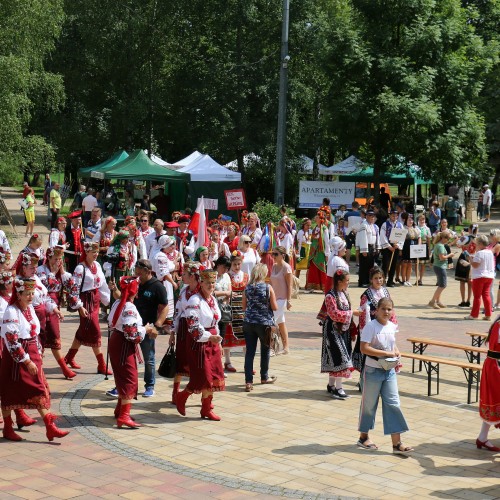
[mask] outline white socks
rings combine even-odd
[[[226,364],[230,364],[231,363],[230,354],[230,349],[228,348],[224,348],[225,362]]]
[[[478,437],[478,440],[482,442],[486,442],[488,439],[488,435],[491,425],[483,421],[480,433]]]
[[[342,377],[336,377],[334,378],[335,382],[335,387],[337,390],[342,389]]]

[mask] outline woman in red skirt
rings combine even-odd
[[[0,270],[0,325],[7,307],[8,307],[12,292],[13,283],[15,276],[13,272],[4,270]],[[2,342],[0,339],[0,365],[1,367],[2,351]],[[3,252],[0,252],[0,262],[5,255]],[[0,416],[0,423],[4,422]],[[29,417],[25,416],[29,419]]]
[[[493,424],[496,428],[500,428],[500,340],[499,336],[500,324],[500,317],[498,317],[490,328],[489,334],[487,339],[488,347],[488,353],[483,365],[483,369],[481,374],[480,391],[479,412],[480,416],[483,421],[481,431],[476,441],[476,445],[478,449],[486,448],[489,451],[500,452],[500,447],[495,446],[488,440],[488,436],[490,428]]]
[[[224,367],[225,371],[233,373],[237,371],[231,363],[230,352],[231,348],[245,346],[245,340],[243,332],[243,324],[244,312],[242,308],[242,299],[244,290],[249,280],[249,275],[241,270],[242,260],[241,252],[237,251],[231,257],[231,267],[229,274],[232,289],[230,301],[232,312],[232,322],[228,324],[225,333],[223,343],[223,347],[225,358]]]
[[[176,399],[183,376],[189,377],[189,363],[188,359],[191,349],[191,339],[188,334],[185,314],[186,312],[188,303],[191,297],[199,292],[200,266],[198,262],[189,261],[184,264],[182,278],[183,283],[186,285],[181,291],[176,306],[174,320],[174,328],[171,333],[170,344],[175,342],[173,335],[176,334],[176,373],[174,378],[174,382],[172,396],[172,403],[176,405]]]
[[[118,401],[115,410],[115,417],[117,421],[117,427],[120,428],[124,425],[131,428],[136,428],[141,426],[130,417],[131,404],[133,399],[137,399],[138,387],[138,376],[137,359],[141,360],[137,347],[144,338],[146,333],[151,333],[147,330],[152,330],[151,326],[143,327],[142,319],[133,303],[138,291],[139,282],[137,277],[124,277],[120,279],[121,300],[114,302],[109,315],[109,325],[112,332],[109,344],[109,354],[118,393]]]
[[[13,441],[19,441],[23,439],[14,432],[11,411],[23,409],[37,409],[42,417],[46,427],[46,435],[49,441],[66,436],[70,432],[61,430],[55,426],[56,416],[50,412],[50,391],[42,367],[41,347],[39,342],[40,324],[33,307],[32,303],[36,288],[36,281],[32,279],[26,279],[16,278],[12,295],[2,321],[3,352],[0,373],[0,391],[2,414],[4,419],[3,438]],[[30,419],[29,426],[37,421]]]
[[[98,363],[97,373],[111,375],[112,371],[106,370],[106,364],[101,349],[101,332],[99,322],[99,307],[100,303],[106,306],[110,303],[110,291],[105,279],[101,266],[96,260],[99,252],[99,242],[85,242],[83,247],[82,261],[75,269],[72,280],[69,286],[69,305],[74,309],[78,310],[80,317],[80,324],[71,347],[65,358],[66,364],[75,369],[81,368],[75,361],[75,356],[81,345],[92,347]]]
[[[64,375],[67,379],[71,379],[75,377],[76,373],[69,369],[61,353],[60,322],[64,319],[59,307],[63,297],[63,292],[70,282],[71,278],[71,274],[64,271],[63,262],[64,247],[60,246],[56,246],[48,249],[46,253],[46,257],[44,265],[38,267],[37,271],[37,275],[48,292],[48,297],[56,304],[59,315],[54,312],[46,315],[46,322],[44,335],[41,338],[43,348],[51,349],[53,355],[60,367]]]
[[[212,399],[214,391],[223,391],[225,387],[224,371],[222,365],[220,344],[222,340],[217,325],[220,318],[220,310],[214,294],[217,272],[213,270],[202,270],[200,274],[200,292],[192,296],[187,305],[186,318],[188,333],[192,340],[190,362],[190,380],[185,389],[177,395],[176,402],[177,409],[181,415],[185,415],[185,408],[188,397],[193,393],[202,393],[202,408],[200,414],[202,418],[219,421],[220,417],[213,413]]]

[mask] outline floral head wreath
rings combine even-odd
[[[319,208],[319,211],[324,212],[330,216],[331,214],[331,209],[328,205],[324,205]]]
[[[221,222],[219,219],[213,219],[209,221],[207,225],[212,228],[215,227],[219,227]]]
[[[22,255],[21,264],[24,266],[33,265],[37,265],[38,263],[39,258],[37,254],[33,253],[23,253]]]
[[[228,225],[228,229],[229,227],[233,227],[236,234],[237,233],[238,233],[240,229],[239,225],[234,222],[230,222]]]
[[[16,291],[18,294],[23,292],[24,291],[34,291],[36,287],[36,282],[34,279],[28,278],[24,278],[16,277],[14,281],[14,287]]]
[[[10,261],[11,257],[11,256],[10,252],[6,251],[2,251],[4,250],[2,248],[0,251],[0,264],[4,264],[9,261]]]
[[[49,258],[55,256],[60,259],[63,255],[64,251],[64,247],[60,246],[55,246],[47,249],[46,253],[46,257]]]
[[[172,214],[172,221],[177,221],[181,216],[182,215],[181,212],[177,211],[174,211]]]
[[[99,243],[97,242],[84,242],[84,244],[83,246],[86,253],[93,251],[99,250]]]
[[[184,263],[183,270],[189,274],[196,276],[199,280],[200,272],[200,262],[188,261]]]
[[[11,271],[2,271],[4,272],[0,272],[0,285],[6,285],[14,281],[15,279],[15,273]]]
[[[206,269],[200,272],[200,280],[206,282],[213,284],[216,283],[217,277],[217,271],[215,270],[210,269]]]
[[[234,250],[231,255],[231,257],[232,259],[237,258],[243,259],[243,254],[242,252],[238,250]]]

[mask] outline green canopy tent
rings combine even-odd
[[[165,190],[170,196],[171,200],[170,205],[173,210],[185,209],[186,203],[186,198],[187,186],[190,181],[190,175],[162,167],[153,162],[145,153],[141,148],[130,154],[126,159],[117,164],[112,168],[104,171],[103,174],[104,179],[138,180],[153,180],[167,183],[169,188]]]
[[[95,166],[91,167],[86,167],[78,169],[78,173],[80,177],[87,178],[91,176],[91,171],[103,171],[108,170],[115,167],[119,163],[124,160],[129,156],[125,150],[121,150],[116,152],[109,158],[103,162]]]

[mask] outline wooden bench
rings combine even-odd
[[[431,377],[432,373],[435,373],[437,377],[437,390],[436,394],[439,394],[439,370],[440,364],[443,364],[462,368],[467,381],[468,392],[467,399],[467,403],[471,404],[471,392],[473,383],[476,383],[476,398],[475,402],[477,402],[478,398],[480,375],[482,368],[482,364],[467,362],[449,358],[444,358],[415,353],[400,353],[401,357],[410,359],[424,364],[428,380],[428,396],[431,396]]]
[[[422,355],[429,345],[444,347],[451,349],[461,350],[465,352],[467,358],[470,363],[481,363],[481,354],[487,354],[487,348],[466,345],[422,337],[411,337],[406,340],[412,343],[412,349],[413,353]],[[415,360],[412,361],[412,373],[414,373],[414,366]],[[419,371],[423,370],[421,361],[419,364]]]
[[[471,337],[471,345],[477,347],[481,347],[485,342],[488,336],[488,333],[480,332],[469,331],[465,333]]]

